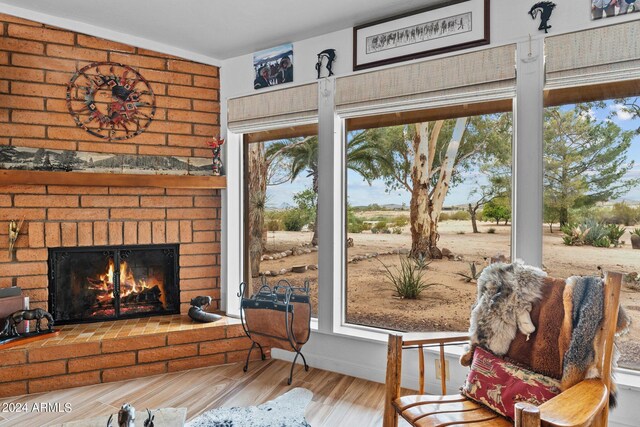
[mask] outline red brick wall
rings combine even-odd
[[[90,342],[78,342],[71,344],[61,344],[3,350],[0,360],[0,398],[22,394],[35,393],[80,386],[117,381],[184,370],[244,361],[252,342],[245,336],[241,325],[235,324],[166,333],[145,334],[132,337],[119,337]],[[262,354],[257,350],[252,353],[252,360],[258,360]],[[265,355],[270,357],[270,349],[264,348]]]
[[[219,133],[219,68],[32,22],[0,14],[0,145],[143,155],[167,155],[187,157],[211,157],[203,142],[208,138]],[[0,181],[0,287],[21,286],[31,298],[32,306],[46,308],[47,296],[47,247],[161,243],[180,243],[180,275],[184,313],[189,299],[196,295],[210,295],[216,299],[215,308],[219,307],[220,217],[220,190],[196,190],[140,188],[45,186],[3,186]],[[154,120],[146,132],[128,140],[110,142],[93,136],[76,126],[65,105],[66,85],[76,70],[94,61],[119,62],[137,69],[150,83],[156,96],[157,109]],[[8,256],[8,220],[25,218],[25,225],[17,243],[16,262],[11,262]]]

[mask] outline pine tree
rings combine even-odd
[[[562,225],[569,223],[569,209],[592,206],[598,202],[611,200],[621,196],[640,183],[640,179],[625,178],[626,173],[633,168],[635,162],[627,160],[627,153],[630,147],[634,131],[622,131],[620,127],[611,121],[598,122],[585,113],[583,106],[579,105],[569,110],[559,107],[547,108],[545,112],[544,145],[544,183],[545,215],[547,221],[557,220]]]

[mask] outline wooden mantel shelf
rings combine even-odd
[[[130,174],[94,173],[74,172],[63,172],[16,170],[0,170],[0,185],[54,185],[87,186],[139,187],[146,187],[198,189],[221,189],[226,188],[226,177],[222,176],[162,175]]]

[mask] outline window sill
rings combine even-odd
[[[344,324],[335,328],[333,332],[327,332],[319,331],[317,319],[313,318],[311,321],[311,328],[314,333],[352,339],[360,341],[379,343],[386,345],[389,333],[398,333],[398,331],[388,330],[364,326],[349,324]],[[640,371],[636,371],[623,368],[619,368],[615,370],[615,381],[619,388],[636,391],[640,391]],[[451,359],[458,359],[465,351],[464,344],[446,346],[444,350],[445,356]],[[436,347],[428,347],[424,349],[425,353],[439,354],[439,349]]]

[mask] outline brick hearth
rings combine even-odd
[[[214,365],[237,362],[245,359],[250,343],[237,320],[226,318],[213,323],[203,324],[194,323],[185,316],[176,315],[77,325],[62,326],[59,336],[0,351],[0,397],[49,391],[53,390],[128,379]],[[253,359],[259,358],[261,354],[257,351],[252,354]]]

